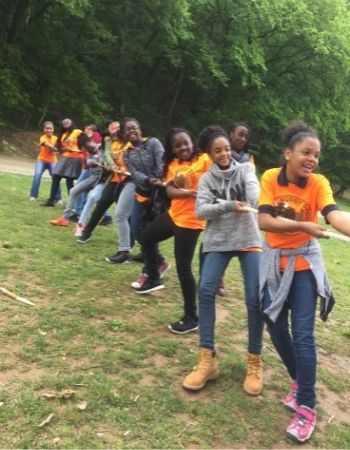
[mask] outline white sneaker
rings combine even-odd
[[[37,199],[34,197],[30,197],[29,200],[31,202],[35,202]]]
[[[56,204],[57,205],[61,205],[59,206],[63,205],[63,200],[61,199],[57,201]]]

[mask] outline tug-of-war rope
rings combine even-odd
[[[337,233],[329,229],[328,229],[322,232],[325,239],[326,238],[333,238],[347,242],[350,242],[350,237],[347,236],[339,233]],[[241,211],[246,212],[251,212],[257,214],[258,214],[258,210],[255,208],[249,206],[246,206],[242,207]],[[292,221],[291,219],[285,218],[281,216],[277,216],[283,220]]]

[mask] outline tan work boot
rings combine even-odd
[[[205,385],[208,380],[213,380],[217,378],[219,374],[219,371],[216,360],[216,355],[215,351],[210,349],[204,348],[200,348],[199,353],[199,361],[198,365],[194,367],[192,372],[188,375],[185,378],[182,385],[184,388],[195,391],[202,389]]]
[[[245,380],[243,386],[244,391],[251,395],[259,395],[263,388],[263,377],[262,360],[261,355],[248,353],[247,358],[247,372]]]

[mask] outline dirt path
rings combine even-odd
[[[35,160],[15,157],[16,156],[0,155],[0,172],[13,173],[19,174],[28,175],[32,176],[34,172]],[[46,170],[43,176],[49,176]]]

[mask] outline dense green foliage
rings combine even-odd
[[[101,1],[83,0],[0,0],[0,122],[3,127],[36,128],[45,118],[57,121],[67,114],[82,124],[92,121],[100,123],[111,117],[134,116],[140,119],[146,132],[162,137],[168,126],[181,123],[196,132],[209,123],[219,123],[226,127],[235,120],[244,120],[252,124],[258,165],[261,169],[275,164],[280,150],[280,131],[290,119],[301,118],[311,123],[320,131],[327,155],[323,162],[323,170],[336,184],[350,186],[350,163],[347,134],[350,127],[347,110],[350,87],[350,14],[347,0],[137,0]]]

